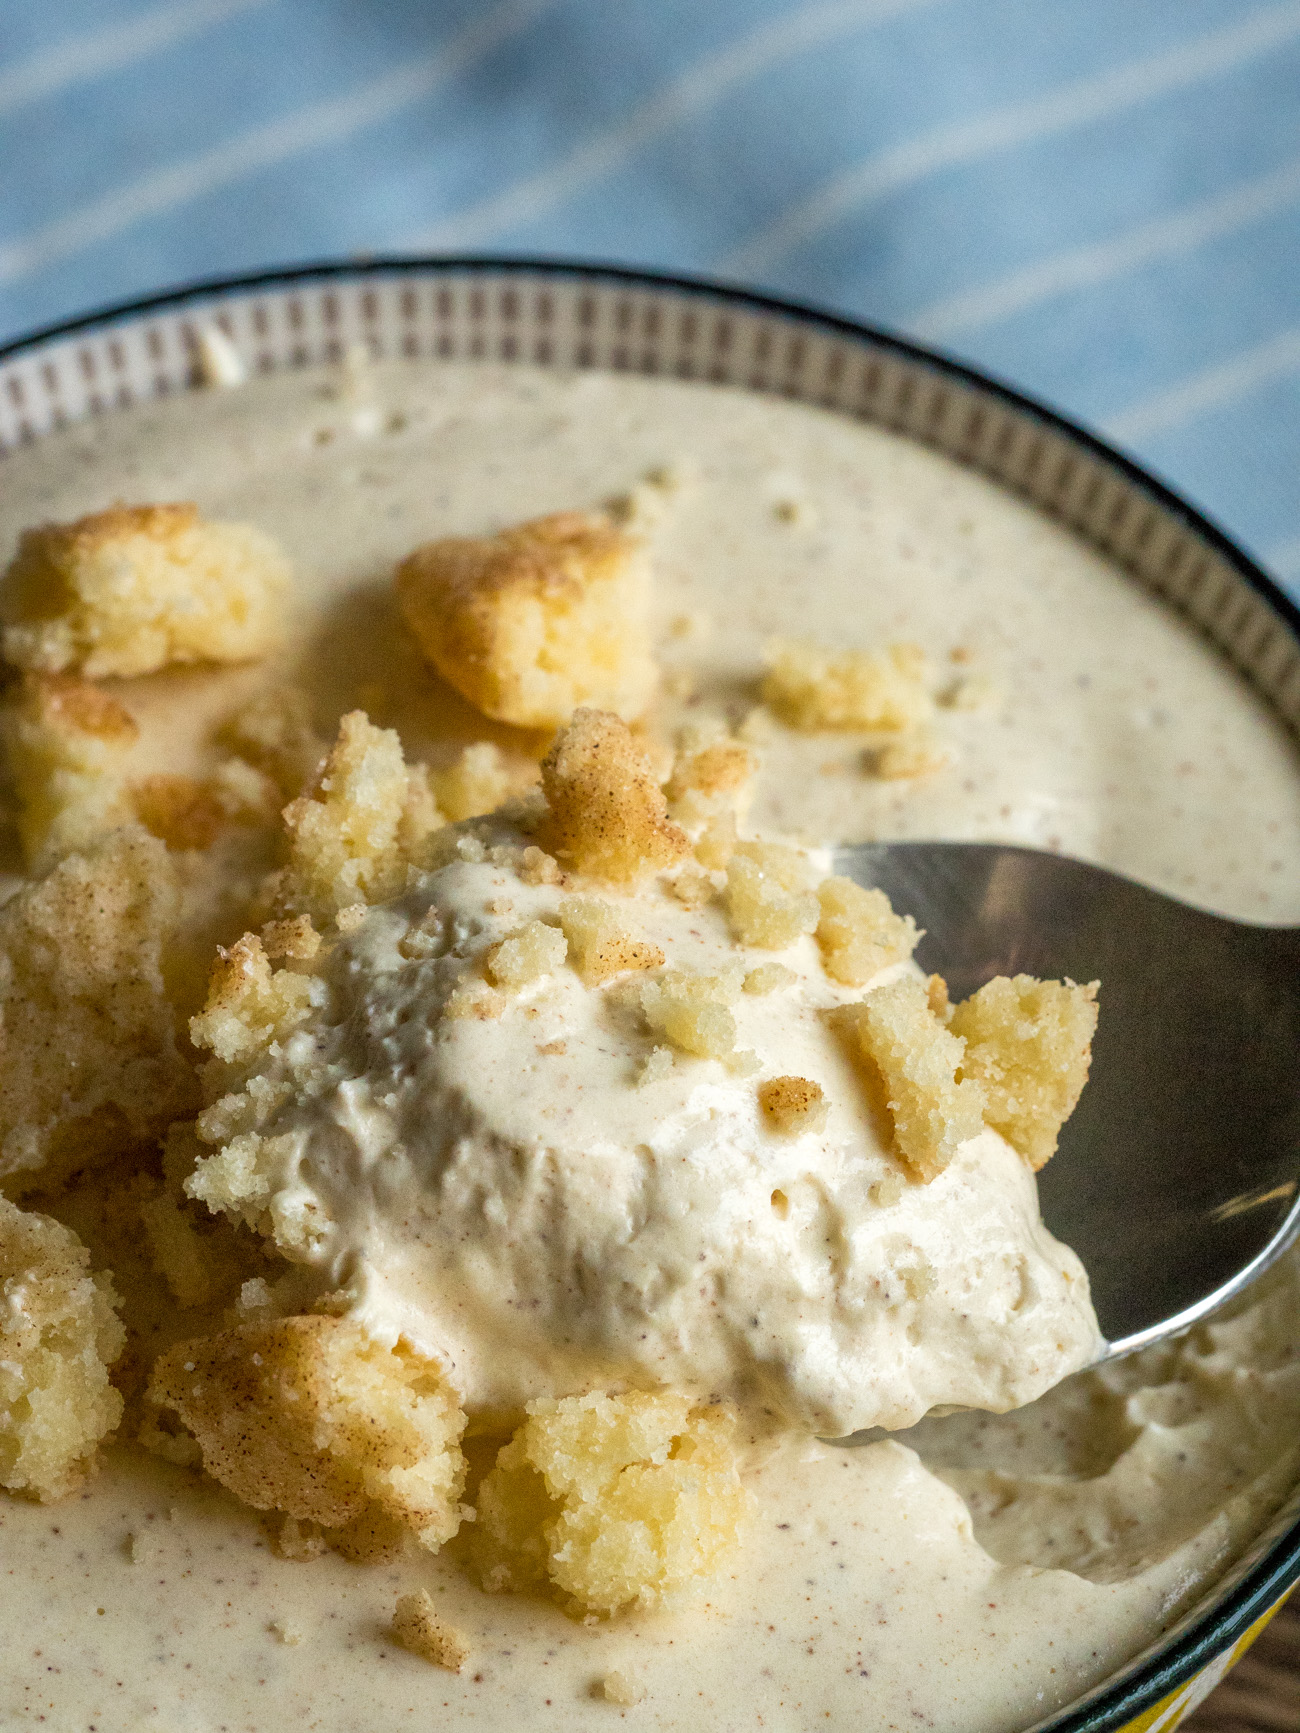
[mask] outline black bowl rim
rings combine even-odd
[[[879,326],[808,303],[764,293],[729,281],[605,262],[518,255],[453,255],[385,254],[346,260],[325,260],[231,276],[205,277],[146,296],[111,304],[44,327],[0,346],[0,364],[56,341],[204,299],[316,281],[388,276],[417,271],[489,275],[550,276],[670,291],[763,312],[868,343],[997,398],[1062,435],[1118,471],[1204,539],[1300,638],[1300,608],[1216,522],[1165,482],[1080,423],[994,375]],[[1237,1642],[1300,1581],[1300,1522],[1299,1518],[1267,1548],[1229,1593],[1164,1649],[1133,1666],[1128,1676],[1092,1689],[1080,1704],[1034,1725],[1026,1733],[1123,1733],[1126,1723],[1183,1685]]]

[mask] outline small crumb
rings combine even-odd
[[[310,916],[304,914],[294,918],[268,922],[261,930],[262,947],[269,960],[290,959],[300,961],[310,960],[318,953],[321,943],[320,935],[314,929]]]
[[[261,1276],[247,1280],[242,1284],[236,1306],[241,1314],[247,1315],[269,1310],[272,1305],[272,1296],[268,1283]]]
[[[765,1081],[758,1087],[758,1099],[766,1122],[771,1129],[782,1135],[793,1136],[823,1129],[827,1120],[828,1106],[821,1086],[813,1081],[797,1076],[783,1076]]]
[[[268,1630],[277,1637],[281,1643],[287,1646],[296,1646],[301,1643],[303,1634],[300,1628],[288,1620],[282,1619],[271,1620]]]
[[[916,644],[894,643],[879,653],[857,650],[838,652],[807,642],[776,638],[766,649],[767,672],[762,683],[762,698],[787,726],[806,731],[845,729],[902,731],[912,729],[931,709],[925,653]]]
[[[644,1086],[665,1080],[671,1073],[675,1064],[674,1056],[671,1049],[663,1046],[655,1046],[642,1062],[636,1078],[638,1086]]]
[[[487,973],[494,984],[509,991],[517,991],[559,968],[567,958],[568,942],[563,931],[540,920],[533,920],[520,928],[490,949],[485,960]]]
[[[614,1670],[605,1675],[600,1682],[600,1690],[605,1700],[620,1706],[629,1707],[637,1705],[644,1700],[646,1693],[644,1685],[621,1670]]]
[[[901,1201],[906,1187],[902,1176],[897,1174],[888,1174],[870,1187],[869,1194],[872,1203],[882,1208],[892,1207]]]
[[[150,1529],[132,1532],[128,1537],[127,1548],[131,1563],[138,1565],[152,1565],[158,1560],[161,1549],[157,1535]]]
[[[702,907],[712,900],[716,889],[713,879],[708,873],[688,866],[664,881],[665,887],[674,898],[690,909]]]
[[[559,903],[558,915],[563,935],[568,945],[568,960],[586,986],[598,986],[616,974],[658,967],[665,959],[660,947],[644,939],[626,925],[619,909],[606,902],[591,898],[567,897]]]
[[[762,996],[796,983],[798,977],[795,971],[778,962],[770,962],[758,966],[747,973],[743,983],[743,991],[748,994]]]
[[[400,1644],[411,1652],[447,1670],[460,1672],[470,1657],[470,1649],[463,1634],[442,1620],[438,1615],[432,1598],[425,1589],[398,1598],[392,1624],[393,1635]]]
[[[336,917],[336,925],[340,933],[347,934],[355,930],[364,923],[367,912],[367,906],[363,903],[356,903],[347,906],[340,910]]]
[[[762,1062],[753,1050],[736,1050],[724,1058],[723,1063],[730,1074],[741,1078],[745,1078],[756,1075],[762,1068]]]
[[[544,1056],[563,1056],[567,1054],[567,1040],[558,1039],[537,1045],[537,1053]]]
[[[561,870],[556,859],[535,845],[530,845],[524,849],[518,869],[519,876],[523,883],[531,885],[556,884],[562,878]]]
[[[505,994],[480,981],[468,980],[460,983],[454,988],[443,1007],[443,1019],[452,1021],[463,1020],[489,1021],[498,1018],[504,1013],[508,1002]]]

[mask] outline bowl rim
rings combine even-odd
[[[801,300],[771,294],[726,280],[608,262],[542,255],[378,254],[349,259],[326,259],[244,273],[197,278],[147,295],[110,303],[0,343],[0,366],[52,344],[193,303],[304,284],[415,274],[551,278],[663,291],[770,315],[866,344],[989,396],[1058,434],[1128,480],[1205,541],[1300,640],[1300,607],[1219,524],[1157,475],[1075,419],[990,372],[880,326]],[[1255,1543],[1259,1553],[1228,1592],[1199,1614],[1194,1609],[1179,1622],[1186,1626],[1165,1645],[1157,1637],[1145,1652],[1069,1706],[1032,1725],[1025,1733],[1123,1733],[1133,1718],[1154,1707],[1231,1649],[1300,1583],[1300,1513],[1291,1513],[1271,1540]],[[918,438],[902,429],[899,437]]]

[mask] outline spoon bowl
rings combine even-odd
[[[1015,846],[961,842],[909,842],[862,845],[837,851],[834,870],[867,887],[878,887],[926,930],[916,955],[921,968],[943,974],[954,999],[964,998],[996,974],[1100,981],[1100,1013],[1089,1083],[1038,1183],[1044,1222],[1083,1260],[1110,1360],[1186,1329],[1246,1285],[1300,1235],[1300,929],[1254,926],[1205,913],[1107,870],[1053,853]]]

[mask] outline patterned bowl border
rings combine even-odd
[[[1134,463],[1046,407],[965,366],[870,327],[725,285],[604,266],[534,260],[398,258],[311,266],[195,285],[90,315],[0,348],[0,458],[68,424],[201,386],[200,333],[213,325],[226,335],[251,373],[339,361],[356,344],[378,358],[439,358],[622,372],[725,384],[821,406],[905,434],[988,476],[1076,532],[1186,617],[1253,683],[1294,734],[1300,737],[1300,610],[1209,520]],[[1272,1607],[1300,1580],[1300,1491],[1203,1603],[1106,1683],[1026,1733],[1166,1733],[1201,1699]]]

